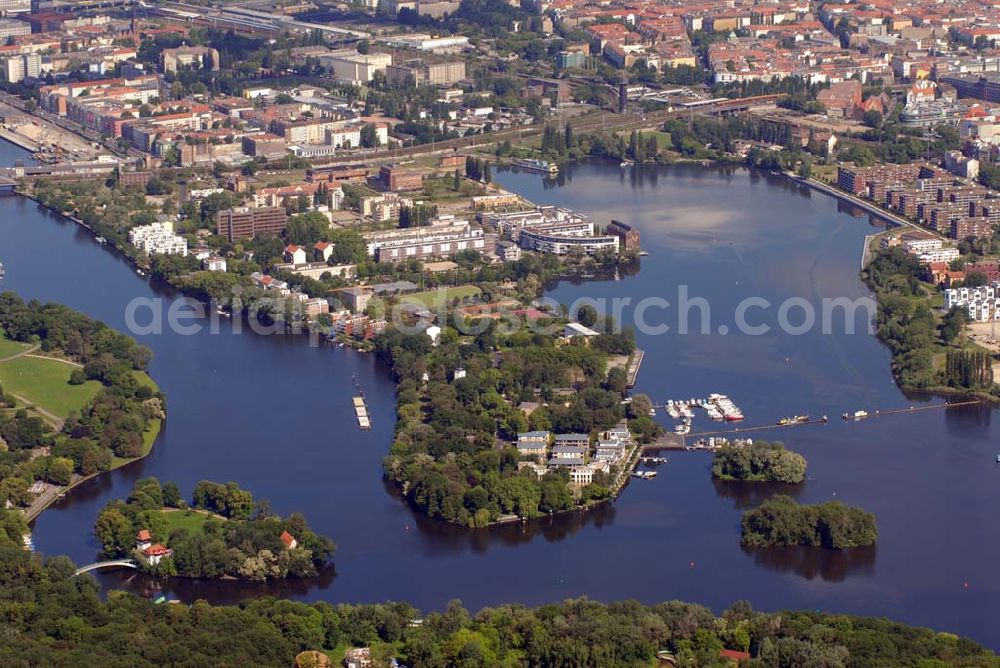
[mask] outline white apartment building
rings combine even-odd
[[[391,54],[376,53],[362,54],[347,50],[319,57],[319,64],[329,70],[335,79],[355,85],[367,84],[372,81],[376,73],[385,71],[392,62]]]
[[[29,23],[20,20],[7,18],[0,18],[0,36],[5,42],[9,38],[15,36],[27,35],[31,34],[31,27]]]
[[[17,13],[30,12],[32,11],[32,4],[31,0],[0,0],[0,12],[6,15]]]
[[[918,259],[923,263],[928,264],[934,262],[942,262],[949,263],[954,260],[958,259],[960,254],[958,249],[953,247],[946,247],[917,254]]]
[[[188,251],[187,241],[174,233],[172,223],[158,223],[134,227],[129,232],[129,240],[131,244],[149,254],[178,254],[187,257]]]

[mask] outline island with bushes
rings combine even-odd
[[[740,601],[718,615],[701,605],[672,601],[649,605],[633,601],[607,603],[578,599],[532,608],[507,603],[471,614],[456,600],[442,610],[422,613],[405,602],[350,605],[262,598],[234,606],[213,606],[202,600],[190,605],[164,605],[120,590],[104,598],[91,575],[74,576],[75,565],[67,557],[45,557],[21,549],[20,537],[24,521],[19,512],[0,510],[0,606],[5,611],[0,649],[5,666],[109,666],[220,665],[291,666],[302,651],[321,653],[328,660],[314,665],[339,665],[346,654],[367,655],[374,665],[390,665],[392,659],[412,668],[439,666],[602,666],[610,668],[656,665],[656,655],[678,666],[730,665],[729,659],[750,660],[752,665],[898,666],[997,666],[995,654],[969,639],[877,618],[790,611],[761,612]]]
[[[878,536],[875,516],[871,513],[833,501],[815,505],[800,505],[791,497],[778,494],[755,508],[744,513],[742,519],[742,544],[747,547],[788,546],[821,546],[828,549],[840,549],[874,545]]]
[[[25,509],[31,520],[67,487],[90,476],[116,468],[149,453],[165,416],[165,398],[146,371],[152,356],[150,350],[109,327],[63,305],[33,301],[26,302],[12,292],[0,293],[0,504]]]
[[[807,463],[803,456],[786,448],[779,442],[754,441],[745,445],[727,445],[715,452],[711,473],[716,478],[733,481],[757,481],[790,483],[794,484],[801,483],[805,478]]]
[[[272,512],[267,501],[254,502],[252,494],[233,483],[198,482],[190,506],[183,500],[176,484],[169,482],[162,485],[152,476],[136,482],[127,500],[112,500],[102,509],[95,523],[94,534],[101,545],[103,558],[133,558],[143,570],[161,576],[263,580],[311,577],[330,562],[336,548],[331,540],[310,530],[303,515],[295,513],[284,519]]]

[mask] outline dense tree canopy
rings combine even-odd
[[[729,480],[760,481],[769,481],[791,483],[800,483],[805,479],[806,461],[800,454],[788,450],[780,443],[770,443],[762,441],[756,441],[750,444],[741,446],[725,446],[715,453],[712,470],[714,477]]]
[[[849,507],[839,502],[828,502],[817,505],[801,505],[789,496],[779,495],[766,501],[756,508],[745,512],[742,519],[742,543],[749,548],[776,545],[794,545],[817,546],[833,549],[872,545],[876,542],[878,534],[874,515],[857,508]]]
[[[516,604],[487,608],[472,616],[455,600],[442,611],[424,615],[405,603],[334,606],[324,602],[310,604],[270,598],[247,601],[239,606],[212,606],[203,601],[188,605],[160,605],[124,592],[111,592],[104,601],[92,576],[73,577],[74,565],[64,557],[45,558],[21,549],[24,522],[14,512],[0,511],[0,605],[5,611],[0,647],[4,665],[13,668],[36,666],[124,666],[205,665],[291,666],[298,652],[368,645],[376,658],[395,657],[404,665],[420,668],[452,666],[599,666],[613,668],[651,665],[655,651],[670,651],[681,665],[721,665],[720,649],[747,651],[762,665],[788,667],[807,665],[844,666],[997,666],[997,657],[972,641],[879,619],[807,612],[760,613],[741,601],[718,616],[702,606],[673,601],[650,606],[631,601],[607,604],[580,599],[530,609]]]

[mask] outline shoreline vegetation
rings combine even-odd
[[[968,396],[994,403],[1000,402],[1000,388],[987,364],[983,365],[983,349],[964,340],[961,332],[968,320],[958,308],[941,316],[933,307],[934,286],[921,280],[923,269],[916,258],[899,248],[879,249],[861,275],[862,279],[875,294],[877,306],[877,336],[891,351],[893,376],[902,391],[955,396]]]
[[[197,484],[190,505],[183,499],[177,485],[171,482],[161,485],[156,478],[150,477],[136,481],[129,498],[110,500],[99,514],[94,526],[94,535],[100,544],[102,558],[133,558],[143,572],[162,577],[236,579],[256,581],[311,577],[330,564],[336,547],[331,540],[310,530],[303,515],[295,513],[285,519],[273,513],[267,500],[254,502],[252,494],[232,482],[223,484],[203,480]]]
[[[0,503],[23,509],[29,522],[69,489],[101,473],[108,472],[148,455],[165,419],[165,397],[146,372],[152,353],[134,340],[89,317],[56,303],[25,302],[12,292],[0,293],[0,342],[29,346],[0,361],[0,381],[5,378],[12,389],[0,389],[0,470]],[[5,365],[17,364],[14,375],[5,376]]]
[[[8,612],[2,645],[6,665],[107,665],[156,666],[176,664],[284,666],[293,665],[297,656],[319,660],[315,665],[339,665],[348,652],[360,649],[379,665],[389,665],[392,659],[416,668],[450,665],[511,668],[527,665],[596,665],[617,668],[653,665],[658,659],[682,665],[725,665],[734,656],[763,665],[900,665],[997,666],[999,660],[992,651],[967,638],[879,618],[803,611],[758,612],[742,600],[718,615],[703,606],[673,600],[649,606],[633,601],[602,603],[579,598],[533,608],[508,603],[471,614],[456,599],[440,611],[424,614],[405,602],[351,605],[261,598],[233,606],[162,604],[121,591],[102,599],[91,575],[74,576],[75,564],[66,557],[43,558],[20,547],[22,516],[0,509],[0,603]]]
[[[776,495],[743,514],[741,544],[746,547],[792,546],[820,546],[827,549],[841,549],[874,545],[877,541],[878,533],[874,514],[833,501],[815,505],[800,505],[793,498],[786,495]]]

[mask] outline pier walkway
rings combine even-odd
[[[635,386],[640,368],[644,358],[644,351],[640,349],[636,348],[629,362],[627,370],[627,378],[626,387],[630,389]]]
[[[983,403],[979,399],[966,401],[896,409],[884,410],[877,410],[864,416],[858,416],[848,415],[842,419],[848,421],[860,421],[895,415],[915,413],[931,410],[944,409],[973,405]],[[774,424],[746,427],[737,427],[732,429],[708,431],[688,434],[687,436],[694,438],[739,434],[776,429],[787,429],[792,427],[826,423],[822,418],[799,422],[792,422],[784,425]]]
[[[785,174],[796,182],[829,195],[835,198],[858,207],[873,216],[896,227],[908,227],[914,230],[928,233],[944,240],[949,239],[934,230],[919,225],[894,213],[880,207],[872,202],[864,200],[814,178],[805,179],[794,174]]]

